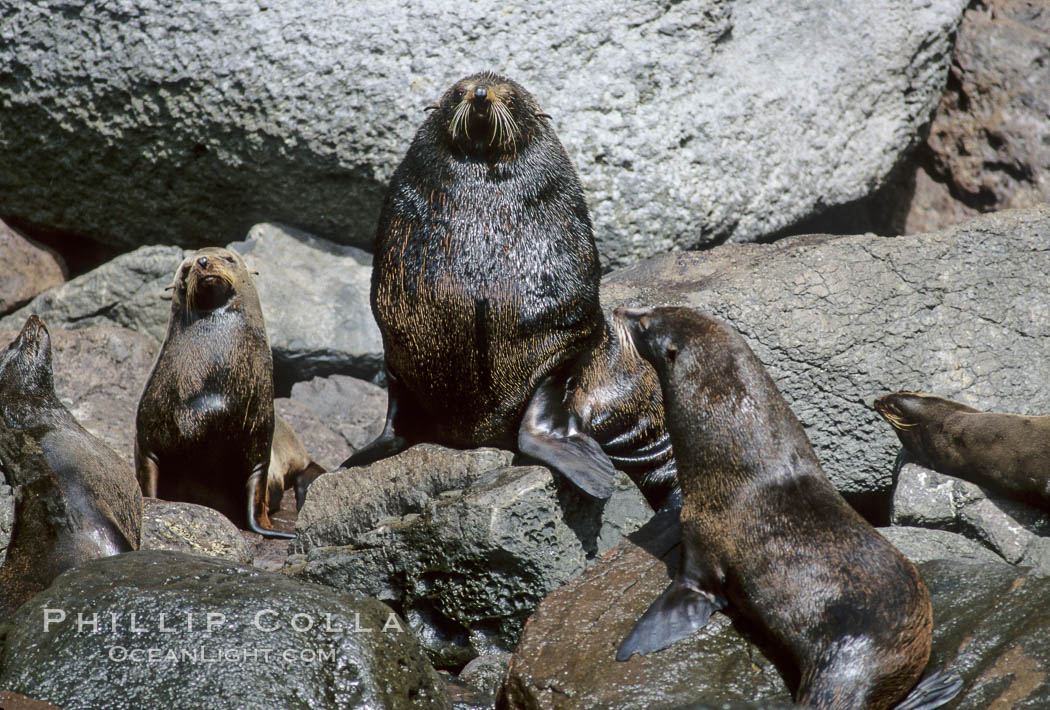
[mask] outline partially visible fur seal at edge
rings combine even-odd
[[[294,534],[271,529],[268,515],[279,507],[286,481],[270,483],[269,476],[274,427],[272,355],[256,290],[242,257],[227,249],[208,247],[188,255],[176,271],[172,288],[172,307],[167,333],[139,402],[136,420],[135,465],[142,491],[146,496],[194,503],[215,508],[239,526],[268,537],[291,538]]]
[[[89,560],[139,549],[143,500],[131,468],[99,439],[87,432],[59,400],[54,391],[50,337],[42,320],[31,315],[18,336],[0,356],[0,466],[16,493],[15,521],[5,563],[0,568],[0,619],[6,618],[25,601],[49,586],[58,574]]]
[[[930,656],[932,613],[928,592],[915,567],[844,501],[822,470],[804,430],[760,362],[740,336],[725,323],[687,308],[616,309],[640,354],[655,366],[663,388],[667,423],[676,453],[683,499],[681,560],[675,580],[644,614],[618,651],[618,660],[662,649],[705,626],[711,614],[727,605],[757,630],[756,634],[772,648],[797,703],[806,707],[883,710],[913,691],[898,708],[935,708],[956,696],[963,682],[953,673],[937,673],[915,686]]]
[[[342,467],[363,466],[425,441],[460,448],[492,446],[519,451],[565,474],[577,486],[596,498],[608,498],[614,486],[614,462],[635,480],[655,508],[664,505],[675,486],[673,455],[662,421],[659,387],[646,362],[635,362],[615,371],[621,362],[597,299],[601,269],[580,181],[550,122],[530,93],[512,80],[489,72],[462,78],[446,92],[423,123],[391,181],[378,225],[371,293],[372,308],[383,337],[389,401],[383,433],[344,462]]]
[[[875,410],[892,426],[903,446],[929,467],[1005,494],[1050,513],[1050,416],[1028,416],[982,411],[935,395],[911,392],[897,392],[880,396],[874,403]]]

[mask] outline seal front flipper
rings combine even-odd
[[[523,417],[518,436],[518,445],[520,452],[556,469],[583,491],[598,499],[605,499],[611,496],[616,480],[613,464],[597,442],[590,436],[579,431],[577,419],[563,405],[560,391],[548,377],[534,393]]]
[[[367,465],[402,452],[412,444],[406,434],[406,402],[410,399],[397,377],[387,369],[388,398],[386,419],[383,430],[377,437],[340,464],[339,468],[347,468]]]
[[[945,704],[954,699],[963,687],[963,680],[957,673],[949,671],[941,671],[922,680],[894,710],[932,710]]]
[[[266,497],[266,468],[258,468],[249,475],[247,486],[247,525],[248,529],[267,538],[275,538],[290,539],[295,538],[296,534],[264,527],[260,522],[260,518],[266,516],[268,521]]]
[[[712,613],[725,605],[710,594],[692,589],[676,579],[665,590],[652,604],[640,618],[630,633],[621,644],[616,655],[617,661],[626,661],[635,653],[643,655],[666,648],[678,641],[688,637],[706,625]]]

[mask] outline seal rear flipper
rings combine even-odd
[[[268,507],[265,501],[266,483],[265,469],[261,470],[256,469],[249,477],[247,484],[247,525],[248,529],[267,538],[291,539],[296,537],[295,533],[291,533],[270,528],[262,525],[260,518],[266,517]]]
[[[388,370],[386,372],[388,392],[387,412],[383,430],[378,436],[341,463],[339,468],[348,468],[358,466],[364,466],[394,455],[408,448],[412,444],[404,433],[405,403],[409,398],[399,379]],[[304,498],[306,488],[313,479],[311,477],[303,488],[303,498],[299,494],[299,487],[297,484],[297,503],[301,506]]]
[[[518,433],[518,450],[559,471],[578,487],[596,499],[610,498],[616,482],[615,469],[611,461],[594,438],[579,431],[574,416],[563,406],[559,391],[548,378],[536,390],[525,412]]]
[[[308,488],[316,478],[325,473],[325,469],[315,462],[311,460],[308,467],[294,477],[294,487],[296,498],[296,509],[300,511],[305,500],[306,492]]]
[[[616,660],[625,662],[635,653],[643,655],[666,648],[678,641],[688,637],[705,626],[713,612],[721,607],[708,593],[696,591],[675,579],[643,614],[617,651]]]
[[[922,680],[894,710],[932,710],[945,704],[954,699],[961,690],[964,684],[962,679],[957,673],[949,671],[941,671]]]

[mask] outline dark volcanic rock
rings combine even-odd
[[[252,564],[253,548],[230,520],[214,509],[189,503],[146,498],[144,502],[141,545],[140,550],[167,550],[220,558],[243,564]]]
[[[152,708],[270,708],[277,710],[328,708],[450,708],[445,689],[411,633],[397,628],[398,620],[386,605],[223,561],[171,552],[140,551],[86,564],[59,577],[53,585],[19,610],[4,635],[0,652],[0,686],[73,710]],[[78,627],[78,613],[90,622],[97,616],[98,625]]]
[[[0,314],[4,314],[17,308],[45,290],[59,285],[65,281],[65,266],[61,258],[53,252],[26,238],[0,221]]]
[[[1043,511],[1005,497],[974,484],[927,468],[909,460],[902,465],[893,497],[891,519],[894,524],[958,532],[978,542],[1011,563],[1032,568],[1034,574],[1050,576],[1050,517]]]
[[[989,410],[1034,414],[1050,413],[1050,363],[1044,347],[1050,336],[1050,310],[1046,306],[1046,274],[1050,272],[1050,205],[1035,209],[998,212],[937,233],[891,238],[863,235],[843,237],[798,237],[767,245],[729,245],[706,251],[663,255],[609,275],[602,284],[604,305],[673,304],[693,306],[724,318],[738,329],[769,371],[804,426],[827,473],[838,488],[847,494],[888,493],[899,443],[891,428],[871,409],[872,398],[887,391],[912,390],[931,392]]]
[[[716,613],[704,630],[659,652],[617,663],[614,652],[640,615],[668,583],[678,552],[675,527],[658,517],[581,575],[546,598],[528,623],[506,674],[497,708],[594,708],[715,707],[733,710],[790,705],[790,695],[774,666],[739,632],[724,614]],[[951,557],[918,563],[929,588],[934,608],[934,643],[929,669],[949,668],[961,674],[966,684],[958,700],[945,707],[954,709],[1043,708],[1050,699],[1050,580],[1019,572],[1003,562],[974,562],[954,556],[958,545],[941,544]]]
[[[314,483],[301,514],[295,546],[306,554],[289,560],[289,572],[301,578],[388,601],[403,613],[438,666],[457,668],[480,654],[511,651],[524,622],[545,594],[570,580],[653,514],[641,495],[624,474],[611,498],[603,503],[592,500],[541,466],[507,466],[512,454],[490,448],[464,452],[422,445],[368,467],[327,474]]]
[[[504,71],[530,88],[554,119],[591,199],[603,258],[618,265],[675,247],[753,239],[866,194],[883,180],[925,124],[943,89],[954,31],[966,0],[886,1],[833,5],[771,0],[694,0],[665,4],[638,2],[616,7],[594,0],[566,5],[437,4],[323,1],[310,3],[209,0],[191,5],[142,0],[129,7],[78,0],[40,0],[0,4],[0,130],[3,134],[0,212],[118,244],[228,242],[259,221],[280,220],[359,247],[370,243],[385,186],[428,105],[460,76],[487,68]]]

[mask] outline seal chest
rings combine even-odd
[[[267,483],[274,427],[272,358],[257,294],[248,269],[239,255],[224,248],[205,248],[190,255],[178,266],[172,286],[172,308],[166,337],[140,399],[136,420],[136,470],[144,495],[215,507],[239,526],[268,536],[289,537],[293,535],[270,529],[268,514],[278,508],[284,486]]]
[[[742,338],[726,324],[687,308],[616,310],[641,355],[655,366],[663,389],[667,424],[676,453],[683,500],[681,562],[675,580],[644,614],[616,653],[619,660],[662,649],[704,627],[713,612],[727,606],[752,623],[782,656],[779,666],[800,705],[819,708],[888,709],[907,694],[908,708],[934,708],[953,698],[962,685],[955,674],[938,673],[916,685],[931,652],[932,614],[928,592],[916,569],[844,501],[825,475],[802,428],[768,374]]]
[[[423,441],[461,448],[492,446],[518,450],[559,471],[592,496],[609,497],[615,482],[613,462],[602,447],[607,443],[635,480],[645,482],[655,471],[662,487],[648,491],[659,505],[673,484],[673,460],[662,424],[657,381],[608,369],[622,363],[598,301],[600,265],[581,185],[569,158],[535,99],[518,83],[490,72],[464,78],[447,90],[418,131],[392,179],[378,225],[371,291],[372,309],[383,337],[388,389],[388,411],[383,433],[341,465],[345,467],[366,465]],[[636,406],[649,407],[655,398],[660,415],[631,411]],[[573,389],[571,382],[592,384]]]

